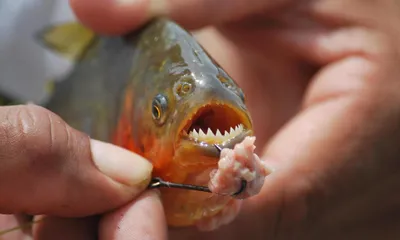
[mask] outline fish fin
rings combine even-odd
[[[56,81],[51,79],[47,81],[46,82],[46,83],[44,87],[45,90],[47,94],[52,95],[53,95],[54,92],[56,87]]]
[[[47,27],[41,31],[37,33],[37,39],[49,49],[65,57],[74,61],[80,60],[86,51],[96,38],[96,34],[81,24],[77,22],[68,22],[61,24]]]

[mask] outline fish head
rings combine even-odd
[[[253,134],[252,121],[245,103],[245,95],[238,85],[197,41],[191,34],[172,21],[164,19],[156,21],[145,28],[137,45],[139,50],[138,58],[134,60],[134,78],[132,82],[138,84],[134,87],[138,97],[134,101],[136,106],[135,121],[131,124],[139,127],[137,132],[140,136],[136,137],[144,148],[145,156],[153,162],[155,172],[170,180],[179,181],[177,174],[168,174],[169,169],[177,167],[184,167],[186,171],[198,171],[202,168],[215,167],[219,159],[219,152],[214,144],[222,148],[232,148],[237,143],[241,142],[245,137]]]
[[[156,166],[159,162],[170,165],[173,163],[182,166],[195,168],[216,165],[219,158],[219,151],[214,145],[224,148],[232,148],[236,144],[242,141],[245,137],[253,134],[252,121],[246,106],[244,93],[232,78],[221,68],[215,62],[197,72],[188,66],[185,70],[180,69],[175,72],[169,71],[165,77],[170,79],[154,87],[150,98],[145,103],[147,111],[142,117],[143,135],[153,138],[153,153],[163,153],[163,156],[169,156],[169,160],[155,162]],[[162,156],[153,156],[149,158],[156,158]],[[159,167],[165,170],[165,165]]]
[[[152,94],[145,104],[147,111],[146,116],[142,117],[143,124],[148,131],[143,131],[144,135],[153,137],[153,154],[159,155],[148,157],[152,159],[162,158],[162,161],[154,161],[156,171],[159,169],[163,171],[164,178],[173,181],[181,181],[180,174],[166,174],[167,169],[185,168],[184,172],[202,172],[205,168],[216,167],[220,153],[215,145],[221,148],[232,148],[246,137],[253,134],[252,120],[245,104],[245,96],[242,90],[238,85],[210,56],[201,46],[192,44],[189,49],[181,49],[186,46],[182,43],[173,46],[180,49],[170,49],[164,53],[174,55],[165,58],[164,66],[157,76],[152,76],[161,79],[150,89],[145,89]],[[196,185],[201,182],[191,182]]]

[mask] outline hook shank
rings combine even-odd
[[[188,184],[174,183],[162,180],[161,178],[153,178],[148,187],[148,189],[153,189],[162,187],[173,188],[190,190],[197,191],[212,193],[210,189],[207,187]],[[231,196],[236,196],[240,194],[245,190],[247,186],[247,182],[244,180],[241,181],[241,185],[240,189],[235,193]],[[214,143],[214,147],[221,153],[222,149],[219,145],[215,144]]]

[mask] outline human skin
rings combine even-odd
[[[85,24],[102,33],[121,34],[135,28],[154,16],[165,15],[192,29],[212,25],[196,33],[200,41],[241,86],[247,94],[247,103],[254,120],[258,148],[263,149],[260,156],[278,171],[268,176],[261,194],[246,201],[240,215],[234,223],[213,233],[197,233],[192,230],[170,231],[171,239],[202,239],[206,236],[215,239],[222,237],[229,239],[338,239],[397,239],[400,234],[395,228],[399,224],[400,196],[397,190],[400,184],[398,175],[400,151],[397,144],[400,139],[399,118],[400,108],[399,79],[400,5],[398,1],[322,0],[311,1],[277,0],[263,1],[253,0],[221,1],[191,0],[126,1],[70,0],[76,13]]]
[[[247,94],[247,104],[253,116],[257,138],[256,149],[262,149],[259,155],[277,170],[268,176],[260,194],[244,202],[240,215],[231,225],[210,233],[198,233],[194,229],[174,230],[169,233],[170,239],[222,239],[369,239],[398,239],[400,234],[398,230],[400,205],[399,149],[400,131],[400,107],[399,80],[400,6],[397,0],[316,0],[312,1],[274,0],[266,1],[252,0],[220,1],[194,0],[152,0],[121,1],[101,0],[71,0],[71,4],[79,18],[87,25],[101,33],[122,34],[136,28],[153,16],[168,15],[186,27],[195,29],[214,24],[196,33],[202,44],[240,85]],[[120,225],[117,232],[122,240],[133,232],[131,224]],[[154,230],[164,231],[162,225],[154,225],[154,218],[149,218],[147,224],[152,225]],[[140,218],[132,215],[120,218],[122,224]],[[153,239],[167,239],[150,234]],[[99,226],[111,225],[104,221]],[[162,212],[160,207],[154,214]]]
[[[97,236],[107,239],[113,234],[120,220],[116,217],[122,214],[126,216],[137,216],[150,214],[154,215],[151,227],[156,226],[157,230],[151,234],[162,239],[166,234],[163,212],[161,202],[157,193],[153,191],[144,192],[151,178],[152,165],[145,159],[126,150],[110,144],[91,139],[84,134],[71,128],[59,117],[46,109],[31,104],[14,106],[0,106],[0,232],[31,221],[27,215],[35,215],[34,220],[43,220],[21,231],[16,231],[0,236],[1,240],[14,239],[93,239]],[[136,227],[130,228],[139,237],[148,234],[143,230],[149,227],[147,222],[139,222],[131,221]],[[119,165],[114,164],[117,158]],[[107,224],[98,224],[99,221]]]

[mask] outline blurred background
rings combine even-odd
[[[0,104],[25,103],[29,101],[41,105],[45,103],[50,95],[49,86],[63,78],[73,68],[73,62],[45,48],[44,44],[39,41],[38,34],[46,28],[52,26],[76,20],[67,0],[0,0]]]

